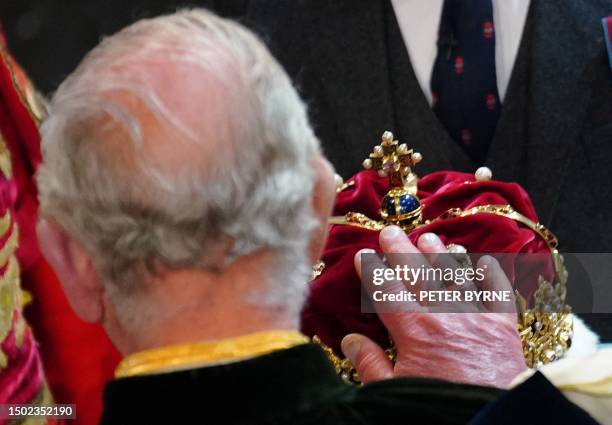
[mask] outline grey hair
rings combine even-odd
[[[314,181],[312,161],[321,149],[307,119],[306,109],[284,71],[256,37],[242,26],[203,10],[193,9],[138,22],[101,42],[60,86],[49,104],[49,117],[42,126],[43,163],[37,175],[42,214],[56,220],[88,249],[103,280],[122,300],[127,292],[140,289],[142,277],[155,273],[159,266],[167,268],[197,267],[214,270],[220,266],[213,261],[223,239],[233,241],[225,263],[262,249],[275,253],[277,268],[268,272],[270,285],[265,295],[255,293],[254,300],[300,312],[310,271],[308,245],[311,233],[318,224],[310,205]],[[193,98],[179,80],[178,91],[170,95],[146,77],[148,71],[174,69],[178,70],[196,67],[203,83],[211,87],[211,98]],[[151,155],[147,138],[151,130],[142,123],[142,114],[134,113],[133,102],[143,105],[159,127],[155,133],[171,151],[186,151],[177,163],[168,164],[160,155]],[[200,108],[205,127],[174,112],[169,98],[189,99],[193,108]]]

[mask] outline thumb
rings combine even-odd
[[[349,334],[342,339],[341,346],[344,355],[352,362],[360,378],[361,382],[365,383],[392,378],[394,375],[393,364],[380,346],[365,336],[358,334]]]

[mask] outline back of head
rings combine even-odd
[[[49,117],[42,127],[44,161],[38,176],[42,214],[55,220],[90,253],[99,275],[111,294],[130,311],[129,296],[142,290],[144,281],[161,270],[191,268],[222,270],[239,257],[260,251],[272,252],[279,266],[268,274],[270,289],[266,294],[253,294],[254,299],[299,311],[309,270],[307,251],[310,233],[317,224],[310,204],[313,187],[312,161],[319,152],[318,142],[308,124],[305,109],[284,71],[252,33],[234,23],[197,8],[138,22],[101,42],[59,88],[51,100]]]

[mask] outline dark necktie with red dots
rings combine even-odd
[[[497,87],[495,55],[495,32],[493,24],[492,0],[445,0],[440,23],[438,46],[438,52],[431,79],[434,112],[453,139],[463,147],[474,160],[480,163],[484,161],[501,113],[501,107]]]

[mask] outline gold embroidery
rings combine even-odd
[[[0,132],[0,171],[4,176],[6,180],[12,178],[12,165],[11,160],[10,153],[7,146],[5,140]]]
[[[21,314],[20,314],[18,319],[15,323],[14,329],[16,344],[17,347],[22,347],[23,345],[25,334],[27,327],[25,320]]]
[[[0,250],[0,267],[2,267],[7,263],[9,259],[16,249],[18,245],[19,237],[19,233],[18,228],[16,224],[14,224],[10,235]]]
[[[134,354],[127,357],[120,363],[116,370],[115,377],[120,378],[132,376],[153,374],[189,368],[209,363],[220,363],[258,356],[308,343],[308,338],[297,331],[291,330],[274,330],[276,331],[261,332],[219,341],[187,344],[159,348]]]
[[[17,224],[12,222],[12,216],[9,209],[0,219],[0,238],[4,238],[6,234],[10,229],[10,234],[0,249],[0,267],[6,266],[4,273],[0,278],[0,344],[4,341],[12,329],[15,312],[21,309],[21,294],[19,277],[20,273],[18,262],[14,255],[19,241],[19,233]],[[12,178],[12,169],[10,153],[7,144],[0,133],[0,171],[7,180]],[[26,324],[21,316],[16,323],[14,329],[17,346],[22,345]],[[0,369],[6,367],[8,359],[5,353],[0,350]],[[0,48],[0,54],[4,54]]]
[[[15,257],[11,256],[9,260],[7,268],[5,271],[4,276],[0,277],[0,344],[7,337],[12,327],[14,315],[16,310],[19,306],[18,297],[19,299],[19,266]],[[6,367],[7,361],[6,355],[0,349],[0,369]]]
[[[36,126],[39,127],[42,121],[46,116],[46,109],[39,93],[34,88],[31,82],[24,76],[26,80],[24,83],[26,87],[24,87],[19,82],[17,76],[9,58],[7,50],[0,45],[0,58],[6,67],[10,74],[13,86],[18,96],[21,103],[26,109]]]
[[[6,211],[4,215],[0,219],[0,238],[2,238],[6,233],[9,229],[12,219],[11,215],[9,211]]]

